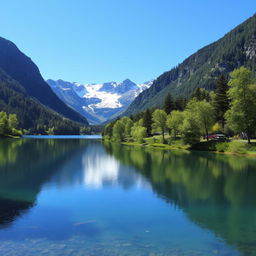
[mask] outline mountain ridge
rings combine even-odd
[[[255,62],[256,56],[256,15],[254,15],[227,33],[221,38],[212,43],[205,46],[197,51],[175,67],[170,70],[165,72],[156,79],[150,88],[144,91],[135,98],[123,115],[129,115],[137,113],[149,108],[162,106],[165,97],[169,92],[175,97],[183,96],[184,97],[188,97],[195,89],[200,87],[210,90],[214,90],[217,77],[221,74],[228,74],[235,69],[243,65],[249,68],[255,72],[256,68]]]
[[[47,82],[58,97],[68,105],[84,116],[91,124],[101,124],[121,114],[128,106],[137,95],[142,91],[151,86],[153,80],[147,82],[142,84],[137,84],[128,79],[121,82],[117,82],[111,81],[112,82],[100,83],[82,84],[75,82],[70,82],[62,80],[61,79],[57,80],[48,79]]]
[[[31,59],[18,49],[18,47],[12,42],[4,38],[0,37],[0,69],[4,71],[10,77],[21,85],[29,96],[36,99],[42,104],[50,108],[56,112],[76,122],[80,122],[86,124],[88,124],[87,120],[83,117],[70,108],[63,102],[54,94],[49,86],[44,80],[41,75],[39,69],[36,65]]]

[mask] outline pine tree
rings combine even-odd
[[[164,111],[168,114],[175,109],[175,105],[172,97],[170,93],[169,92],[165,99],[164,106]]]
[[[201,89],[200,88],[196,88],[193,92],[191,96],[192,100],[194,98],[199,101],[203,99],[202,98]]]
[[[175,102],[175,110],[184,111],[185,108],[187,104],[187,100],[186,98],[178,97]]]
[[[221,123],[222,129],[224,129],[225,121],[224,115],[229,108],[230,100],[229,102],[228,93],[229,88],[228,83],[228,81],[224,75],[221,75],[217,81],[216,92],[215,100],[214,101],[214,105],[216,116],[217,121]]]
[[[151,136],[152,132],[152,115],[149,109],[148,109],[144,112],[143,121],[143,125],[146,129],[146,131],[147,137]]]
[[[199,88],[195,89],[191,96],[191,99],[193,99],[193,98],[197,100],[197,101],[201,101],[205,100],[209,102],[211,98],[210,97],[209,91],[208,91],[203,88]]]

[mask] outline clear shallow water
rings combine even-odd
[[[255,159],[202,153],[172,152],[124,146],[94,140],[62,139],[22,139],[18,140],[0,140],[0,255],[136,255],[256,255],[256,180]]]

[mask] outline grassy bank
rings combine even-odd
[[[181,139],[176,140],[172,139],[168,136],[166,136],[166,144],[162,143],[162,136],[152,136],[154,137],[145,138],[143,143],[135,142],[122,142],[123,145],[138,146],[167,150],[186,150],[203,151],[207,151],[216,153],[233,154],[241,155],[256,156],[256,140],[252,140],[252,143],[250,144],[243,140],[231,140],[228,142],[220,142],[212,140],[207,142],[208,141],[203,140],[196,144],[192,146],[188,145],[185,145]]]

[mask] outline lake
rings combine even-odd
[[[8,256],[51,255],[97,256],[134,255],[152,256],[181,255],[256,255],[256,159],[243,157],[197,152],[156,150],[139,147],[133,147],[110,143],[95,139],[48,137],[41,139],[32,137],[21,139],[1,139],[0,144],[0,255]]]

